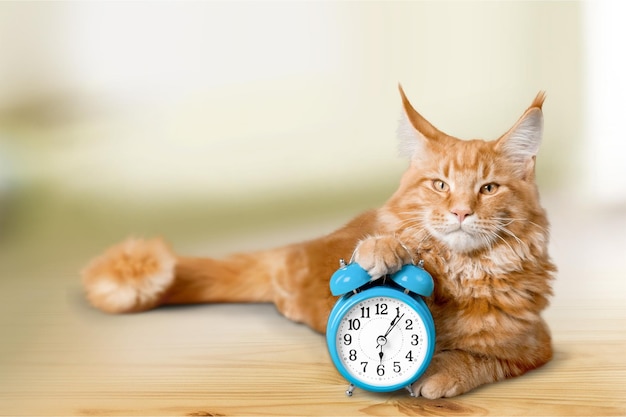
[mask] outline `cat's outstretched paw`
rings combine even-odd
[[[87,297],[94,306],[104,311],[112,313],[121,313],[147,310],[159,304],[164,294],[174,281],[176,258],[164,242],[160,239],[147,240],[130,238],[119,244],[110,248],[102,255],[94,259],[81,271],[83,282]]]
[[[493,382],[494,377],[491,373],[486,371],[485,363],[475,359],[468,353],[456,350],[446,351],[435,354],[427,370],[413,385],[415,395],[430,399],[436,399],[444,397],[453,397],[464,393],[484,383]]]
[[[429,399],[436,399],[444,397],[451,397],[459,395],[467,391],[459,377],[459,375],[455,375],[445,371],[439,371],[441,372],[426,374],[421,377],[418,381],[414,383],[413,388],[416,396],[420,396]]]
[[[408,249],[394,236],[371,236],[362,240],[358,243],[353,255],[353,261],[357,263],[368,272],[371,277],[375,279],[387,274],[391,274],[401,269],[403,265],[407,264],[412,262],[412,257]]]

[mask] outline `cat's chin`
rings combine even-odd
[[[487,245],[485,241],[465,231],[459,229],[459,230],[453,232],[438,236],[441,242],[443,243],[454,252],[465,253],[473,252],[482,249]]]

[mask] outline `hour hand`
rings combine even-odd
[[[383,352],[383,347],[387,342],[387,340],[385,336],[378,336],[377,341],[377,348],[380,348],[380,350],[378,354],[380,359],[380,362],[382,365],[384,353]]]

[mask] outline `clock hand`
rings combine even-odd
[[[395,325],[397,320],[399,319],[399,310],[397,314],[398,315],[396,315],[392,321],[391,320],[390,326],[384,335],[382,335],[377,338],[377,342],[378,344],[376,348],[377,348],[383,344],[386,343],[386,336],[388,335]]]
[[[404,312],[403,314],[399,316],[397,315],[392,321],[389,328],[383,337],[385,337],[385,339],[388,335],[401,319],[404,316]]]
[[[378,353],[380,360],[381,365],[383,361],[384,352],[383,354],[383,347],[387,342],[387,340],[384,335],[383,337],[382,335],[377,337],[377,344],[378,342],[376,349],[380,348],[380,352]]]
[[[387,342],[387,337],[389,334],[401,319],[404,315],[404,312],[402,315],[398,315],[399,313],[398,311],[398,314],[394,318],[390,324],[390,326],[387,330],[385,334],[385,335],[378,336],[377,341],[377,349],[380,348],[379,356],[380,360],[381,365],[382,364],[384,355],[383,348],[383,347]]]

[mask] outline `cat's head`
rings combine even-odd
[[[410,159],[410,167],[404,175],[399,189],[390,201],[390,207],[403,223],[405,229],[421,229],[454,251],[466,253],[505,244],[518,251],[525,240],[525,233],[536,228],[539,233],[547,227],[545,215],[539,204],[534,172],[536,155],[541,141],[543,124],[542,107],[545,96],[541,91],[513,127],[498,139],[490,141],[480,140],[460,140],[444,133],[433,126],[413,108],[400,87],[404,111],[399,129],[402,150]]]

